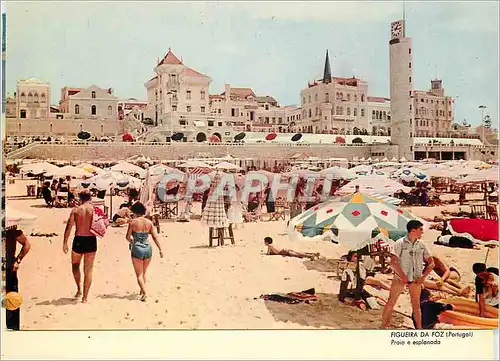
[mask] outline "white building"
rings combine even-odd
[[[388,136],[391,134],[391,124],[390,99],[383,97],[377,97],[367,96],[367,112],[369,119],[369,123],[368,132],[373,135]]]
[[[369,119],[367,111],[367,99],[368,87],[367,83],[355,77],[349,78],[331,77],[329,58],[327,51],[325,62],[324,73],[323,79],[314,81],[301,91],[301,106],[302,110],[301,131],[311,133],[343,133],[352,134],[355,129],[362,130],[367,130],[369,125]]]
[[[66,117],[77,119],[87,118],[104,119],[117,119],[117,108],[118,98],[112,94],[112,88],[104,89],[94,85],[85,89],[83,88],[64,87],[61,91],[61,98],[59,110]]]
[[[415,131],[413,104],[412,65],[412,45],[411,38],[406,37],[405,32],[405,21],[402,20],[391,23],[391,40],[389,41],[390,59],[390,81],[391,127],[391,141],[398,146],[398,156],[410,160],[414,160],[413,138]]]
[[[16,101],[16,113],[19,118],[40,119],[46,119],[50,117],[50,84],[35,78],[30,78],[28,79],[19,80],[17,84],[17,90],[15,95]]]
[[[148,106],[146,110],[146,117],[153,119],[156,125],[161,124],[167,113],[174,112],[201,114],[209,113],[209,88],[211,81],[210,77],[200,73],[195,70],[188,67],[169,50],[167,53],[154,69],[156,75],[145,84],[147,90]]]

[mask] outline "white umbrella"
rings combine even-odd
[[[64,177],[69,176],[75,178],[91,177],[93,174],[85,171],[83,169],[68,165],[57,169],[58,170],[50,171],[46,172],[45,175],[49,176],[58,177]]]
[[[329,168],[325,169],[320,172],[321,175],[329,176],[333,179],[348,179],[346,180],[354,179],[357,177],[355,173],[351,170],[345,168],[337,167],[339,166],[334,166]]]
[[[382,160],[382,162],[388,162],[389,161],[387,157],[384,157]]]
[[[9,207],[6,211],[6,220],[5,224],[6,228],[16,226],[20,229],[26,234],[30,234],[33,229],[33,225],[35,221],[38,217],[37,216],[22,212],[12,208],[13,207]]]
[[[149,171],[151,175],[170,174],[178,174],[183,176],[186,174],[178,169],[167,166],[162,164],[157,164],[159,165],[154,165],[149,168]]]
[[[178,166],[180,168],[207,168],[212,169],[212,167],[206,163],[201,161],[198,161],[190,160]]]
[[[60,168],[56,166],[47,162],[41,162],[39,163],[35,163],[23,165],[24,166],[20,167],[22,172],[24,173],[41,174],[51,171],[56,171]]]
[[[241,170],[241,167],[238,166],[228,162],[224,161],[225,162],[218,163],[214,168],[214,169],[221,170],[232,170],[236,171]]]
[[[121,162],[109,168],[113,171],[129,174],[139,174],[141,178],[145,176],[145,170],[142,168],[136,165],[126,162]]]
[[[499,179],[498,168],[489,168],[491,169],[480,170],[475,173],[469,175],[457,181],[457,183],[463,184],[468,183],[480,183],[487,182],[498,183]]]
[[[397,162],[399,160],[395,157],[394,157],[390,160],[393,162]]]
[[[104,170],[100,168],[93,165],[89,163],[83,163],[78,165],[75,167],[82,169],[87,172],[94,173],[102,173],[103,171]]]
[[[374,176],[370,176],[362,177],[350,182],[339,189],[337,192],[340,195],[344,195],[353,193],[356,191],[356,187],[359,186],[360,192],[371,194],[378,194],[387,196],[391,196],[400,191],[407,193],[411,191],[411,187],[407,187],[400,183],[394,180],[387,178]]]

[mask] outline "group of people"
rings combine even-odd
[[[67,177],[66,179],[62,178],[58,179],[53,179],[52,182],[48,181],[44,181],[43,185],[40,191],[40,195],[44,200],[47,206],[52,207],[58,207],[58,208],[70,206],[75,206],[75,199],[74,195],[70,189],[71,177]]]
[[[455,267],[449,267],[439,258],[431,254],[426,246],[421,240],[423,233],[423,224],[416,220],[410,220],[407,225],[407,235],[395,243],[391,253],[391,265],[394,275],[390,285],[376,279],[374,274],[361,268],[357,276],[348,268],[344,273],[340,287],[339,300],[344,301],[346,297],[352,297],[357,304],[363,299],[371,297],[363,288],[364,284],[380,287],[389,291],[389,297],[382,313],[382,328],[388,328],[394,308],[399,297],[404,291],[408,290],[412,307],[414,324],[416,329],[432,328],[438,320],[439,313],[447,309],[446,307],[429,307],[430,289],[448,292],[455,295],[468,297],[473,288],[463,286],[459,283],[461,278],[460,272]],[[498,268],[488,268],[482,263],[473,265],[473,271],[476,275],[476,301],[479,305],[479,316],[484,317],[485,304],[498,308]],[[357,256],[354,251],[347,255],[348,262],[357,262]],[[354,285],[351,289],[347,288],[350,283]],[[433,271],[436,277],[429,277]]]
[[[87,190],[79,193],[80,205],[72,210],[69,216],[64,234],[63,245],[63,251],[66,255],[69,251],[69,240],[73,227],[76,227],[71,249],[71,255],[72,271],[77,288],[75,298],[82,298],[82,302],[87,303],[92,280],[93,267],[98,245],[97,238],[93,229],[93,218],[95,211],[91,201],[91,195]],[[132,262],[140,290],[140,300],[145,302],[147,298],[146,283],[146,273],[153,254],[152,246],[149,240],[150,235],[158,248],[160,257],[163,257],[162,249],[156,229],[150,219],[146,218],[147,208],[139,201],[120,208],[129,210],[130,219],[126,220],[128,227],[125,238],[129,244]],[[83,258],[83,293],[82,288],[81,266]]]

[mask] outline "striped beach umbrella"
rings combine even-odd
[[[381,233],[388,239],[396,240],[406,235],[406,226],[408,221],[417,218],[405,210],[367,194],[359,192],[324,202],[302,213],[290,221],[289,231],[291,238],[328,239],[336,243],[348,244],[354,246],[376,237]]]

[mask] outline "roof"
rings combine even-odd
[[[391,98],[379,97],[374,97],[368,96],[367,99],[368,102],[384,103],[391,100],[389,99]]]
[[[255,93],[253,92],[251,88],[231,88],[230,91],[230,95],[233,96],[237,97],[246,98],[250,96],[256,97]],[[221,95],[226,95],[224,91]]]
[[[259,103],[277,103],[276,99],[271,96],[267,96],[267,95],[265,96],[258,96],[256,97],[256,101]]]
[[[186,67],[184,71],[184,74],[189,77],[195,77],[211,79],[208,76],[198,72],[195,70],[191,68]]]
[[[26,79],[22,79],[18,82],[20,83],[25,84],[48,84],[44,82],[43,81],[36,78],[28,78]]]
[[[354,77],[347,78],[343,77],[332,77],[332,82],[337,83],[341,85],[356,86],[358,85],[358,82],[362,82],[362,80],[358,78]],[[322,79],[318,80],[316,80],[311,83],[308,84],[309,88],[323,83]]]
[[[177,65],[181,65],[183,64],[181,60],[179,60],[172,52],[170,48],[169,50],[162,60],[160,62],[158,65],[168,64]]]

